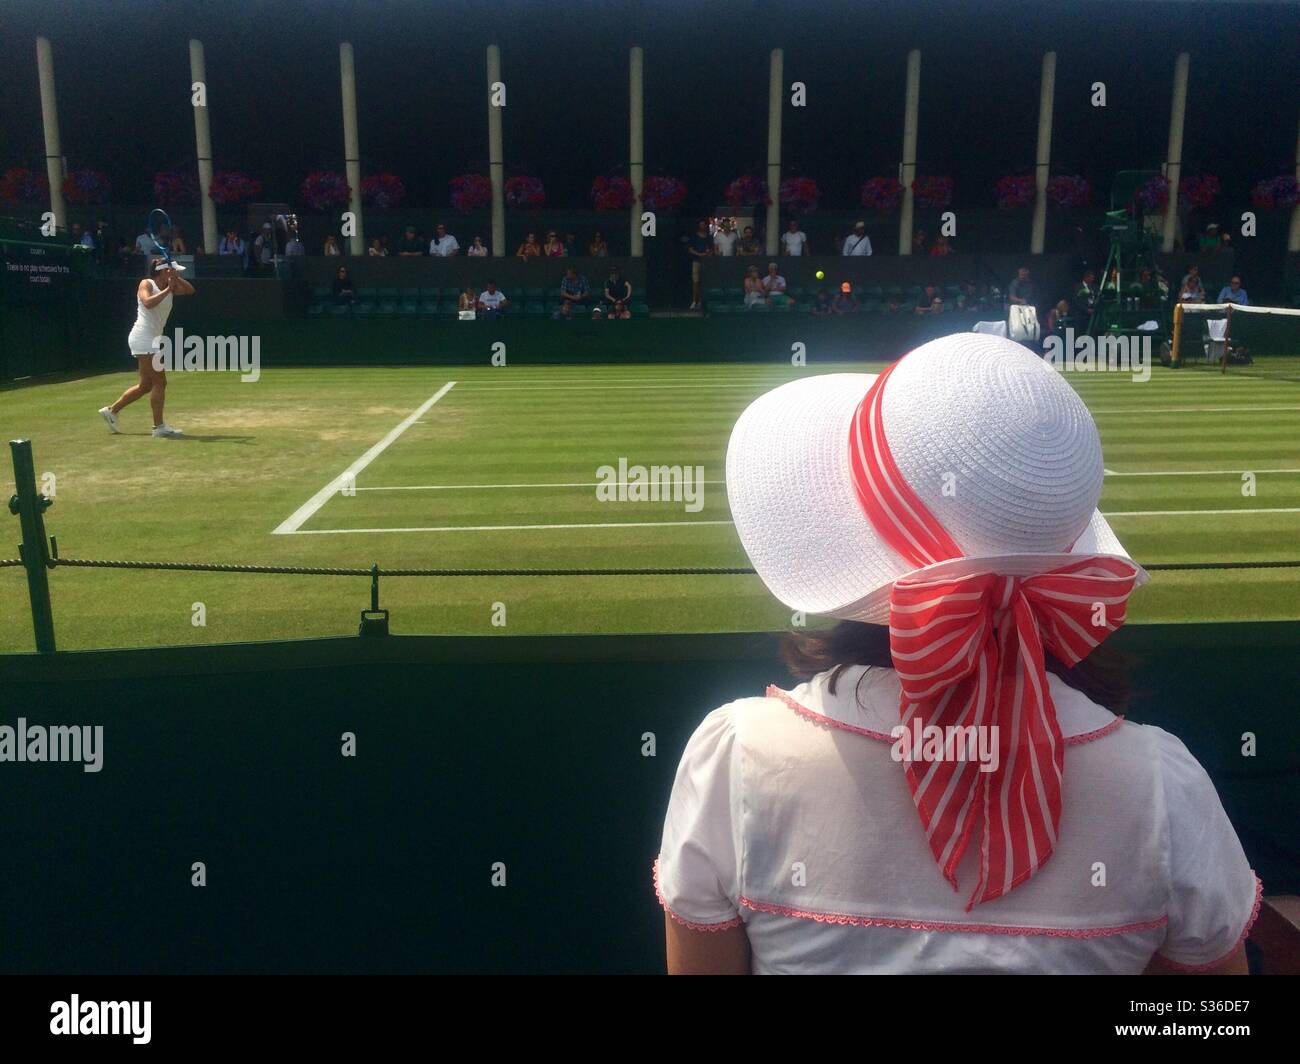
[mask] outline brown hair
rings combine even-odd
[[[841,620],[834,628],[787,634],[782,647],[782,657],[789,671],[801,680],[827,670],[832,670],[828,688],[832,695],[842,671],[856,665],[893,669],[888,626]],[[1093,701],[1118,714],[1124,713],[1133,695],[1130,673],[1132,658],[1104,643],[1073,668],[1069,668],[1048,652],[1045,657],[1046,669]]]

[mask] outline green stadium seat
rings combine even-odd
[[[462,289],[455,287],[441,287],[439,297],[442,303],[450,302],[454,305],[458,299]]]
[[[353,307],[353,313],[359,316],[373,316],[376,312],[378,300],[378,290],[373,288],[360,288],[357,293],[357,300]]]
[[[649,317],[650,310],[647,304],[643,303],[633,303],[630,308],[635,318],[642,318]]]
[[[313,301],[317,303],[324,303],[330,300],[332,293],[332,288],[329,286],[315,286],[312,290]]]
[[[547,310],[545,304],[539,300],[530,300],[525,304],[524,313],[531,318],[540,318],[547,316]]]
[[[326,314],[331,317],[342,317],[350,315],[353,311],[352,305],[346,304],[330,304],[326,306]]]
[[[529,287],[524,290],[525,298],[527,302],[544,302],[546,298],[546,293],[544,289],[535,287]]]
[[[885,299],[885,291],[883,287],[874,285],[863,286],[862,291],[864,298],[879,301]]]
[[[419,302],[418,311],[421,316],[432,317],[438,316],[440,305],[437,299],[423,299]]]

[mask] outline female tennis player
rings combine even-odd
[[[961,333],[924,344],[883,373],[807,376],[761,396],[740,416],[729,442],[725,480],[736,530],[758,573],[775,597],[794,610],[837,618],[839,626],[805,633],[788,649],[789,664],[807,682],[726,704],[709,715],[689,741],[676,775],[654,877],[665,918],[669,971],[683,973],[1246,973],[1244,941],[1259,908],[1259,886],[1208,776],[1176,736],[1116,716],[1125,696],[1122,672],[1105,671],[1103,640],[1123,623],[1128,595],[1147,580],[1096,509],[1103,480],[1102,447],[1089,411],[1062,377],[1021,346],[1002,337]]]
[[[154,426],[151,434],[157,438],[179,437],[184,433],[168,425],[163,417],[167,383],[165,368],[157,364],[155,357],[172,308],[174,295],[192,295],[196,289],[179,275],[185,268],[164,258],[153,258],[150,263],[150,276],[140,281],[137,290],[137,317],[128,337],[130,351],[137,364],[139,379],[137,383],[127,388],[114,403],[98,410],[113,434],[120,432],[117,415],[121,409],[145,395],[149,395]]]

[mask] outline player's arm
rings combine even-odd
[[[172,279],[170,287],[173,294],[180,295],[190,295],[195,293],[195,289],[192,284],[180,276],[174,275]]]
[[[665,923],[667,970],[669,975],[750,975],[750,948],[743,925],[721,931],[699,931],[683,926],[665,912]]]
[[[157,306],[171,291],[170,287],[165,286],[160,288],[156,293],[152,292],[148,280],[141,280],[137,290],[137,296],[143,306],[150,308]]]

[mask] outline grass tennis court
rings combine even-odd
[[[730,426],[752,397],[794,375],[879,367],[822,364],[804,369],[770,365],[268,369],[251,385],[230,374],[176,375],[168,392],[168,419],[191,435],[184,442],[152,439],[144,401],[123,412],[124,435],[111,436],[95,412],[131,381],[127,373],[31,384],[0,393],[0,430],[33,439],[37,474],[54,473],[55,503],[45,518],[63,557],[323,566],[600,568],[748,565],[728,520],[723,461]],[[1148,564],[1296,561],[1297,567],[1158,572],[1131,605],[1133,622],[1300,618],[1300,385],[1285,381],[1156,368],[1145,384],[1119,374],[1071,375],[1100,427],[1108,473],[1101,507],[1137,561]],[[543,633],[764,630],[788,626],[789,616],[753,576],[385,579],[381,591],[395,633]],[[60,650],[352,634],[370,589],[365,578],[61,569],[50,575]],[[599,501],[597,469],[627,464],[703,467],[702,501]],[[0,648],[33,649],[23,571],[0,568]],[[0,557],[17,556],[18,521],[9,517]],[[194,603],[204,603],[206,626],[193,625]],[[493,626],[495,603],[504,603],[506,626]],[[3,474],[5,497],[14,489],[6,453]],[[1255,495],[1242,494],[1246,472],[1255,476]],[[350,470],[356,491],[337,490]]]

